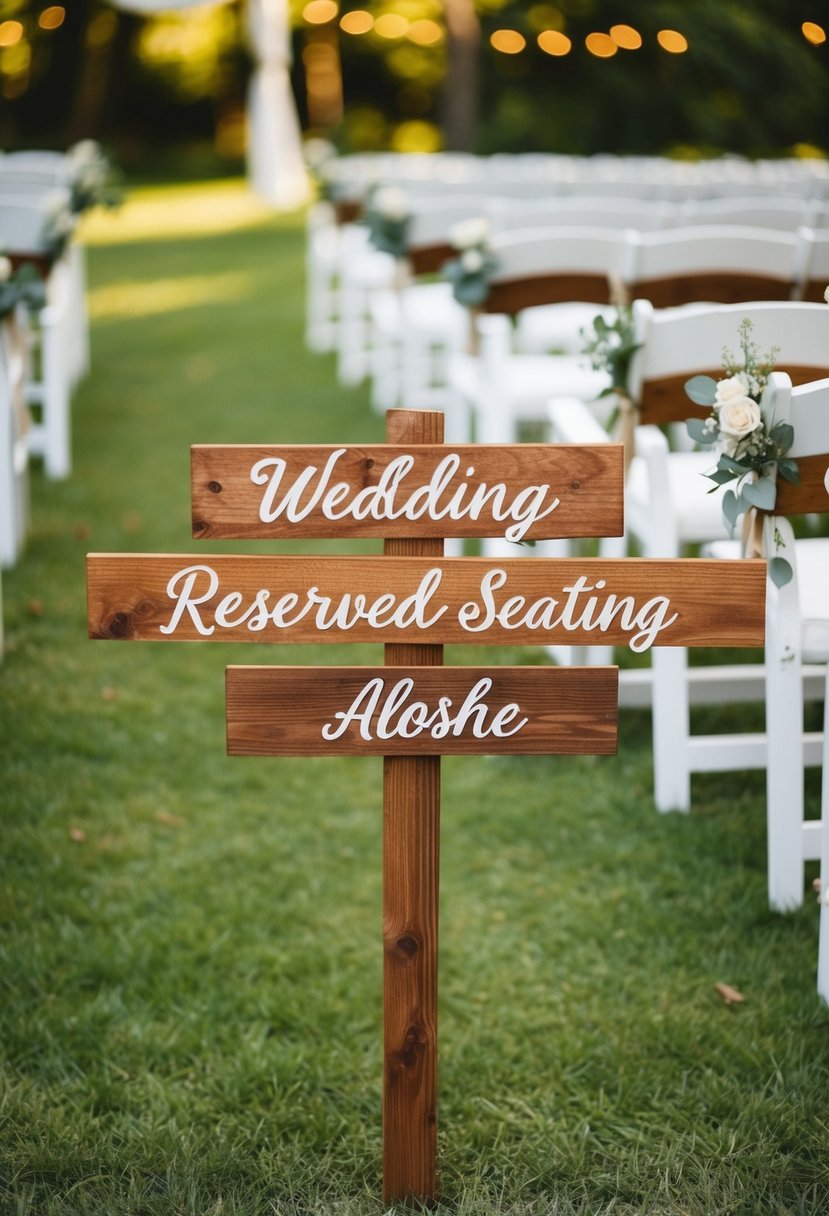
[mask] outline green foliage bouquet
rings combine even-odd
[[[70,193],[70,209],[77,215],[97,206],[116,208],[122,201],[122,185],[120,175],[96,140],[85,139],[71,146],[67,152],[70,169],[68,182]]]
[[[44,284],[35,267],[30,264],[24,264],[14,271],[10,259],[0,254],[0,321],[13,313],[20,304],[34,312],[45,306],[46,300]]]
[[[370,243],[378,250],[389,254],[399,260],[405,257],[408,246],[408,236],[411,224],[411,215],[408,197],[403,189],[392,185],[378,185],[369,193],[363,222],[368,226]]]
[[[706,419],[692,418],[686,423],[689,434],[699,444],[718,448],[719,457],[716,469],[705,475],[715,483],[711,490],[735,481],[737,488],[727,490],[722,502],[723,517],[732,535],[739,519],[753,509],[773,511],[777,495],[776,475],[795,484],[800,480],[797,463],[786,457],[795,437],[790,423],[765,419],[761,411],[760,400],[777,355],[777,348],[761,356],[752,338],[752,323],[746,318],[739,328],[741,359],[736,358],[727,348],[723,353],[723,366],[727,376],[719,381],[707,376],[695,376],[686,382],[684,391],[695,404],[712,407]],[[784,558],[771,558],[769,573],[777,586],[784,586],[792,577],[791,567]]]
[[[487,297],[491,278],[497,268],[497,261],[490,245],[491,227],[486,217],[472,217],[454,225],[450,232],[450,242],[457,255],[443,266],[441,275],[451,283],[454,297],[462,305],[469,308],[479,307]]]

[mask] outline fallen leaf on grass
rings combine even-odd
[[[733,987],[725,983],[719,982],[714,985],[715,990],[720,996],[726,1004],[742,1003],[745,999],[742,993]]]
[[[102,688],[100,694],[102,700],[106,702],[111,702],[117,699],[118,693],[117,689],[108,686]]]
[[[69,830],[69,836],[71,840],[77,843],[82,843],[86,841],[87,837],[86,832],[81,828],[73,826]]]
[[[185,825],[186,820],[179,816],[169,812],[163,811],[158,811],[155,815],[156,820],[161,823],[171,826],[177,827]]]
[[[40,616],[43,614],[44,608],[43,602],[39,599],[33,598],[27,602],[26,608],[28,613],[33,616]]]

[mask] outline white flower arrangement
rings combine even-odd
[[[685,383],[685,392],[695,404],[712,407],[706,419],[692,418],[686,423],[689,434],[698,443],[715,448],[719,454],[716,469],[704,475],[715,483],[713,490],[735,480],[737,489],[725,491],[722,504],[723,517],[732,535],[739,518],[752,509],[773,511],[777,495],[776,476],[795,484],[800,480],[797,463],[786,456],[794,441],[794,431],[789,423],[763,418],[760,400],[777,354],[776,348],[761,357],[753,341],[751,320],[744,320],[739,329],[742,361],[738,362],[726,348],[723,353],[723,366],[728,375],[719,381],[709,376],[695,376]],[[776,586],[784,586],[792,577],[791,565],[782,557],[772,557],[769,563],[769,574]]]
[[[120,204],[122,196],[120,177],[98,142],[91,139],[84,139],[71,146],[67,151],[69,166],[70,209],[78,215],[98,205],[113,208]]]
[[[42,240],[46,251],[53,257],[57,258],[61,256],[73,234],[77,224],[77,214],[72,210],[70,194],[65,190],[59,189],[50,192],[44,199],[41,207],[44,219],[42,233]]]
[[[369,229],[369,238],[373,246],[382,252],[386,252],[398,259],[405,257],[408,245],[408,236],[411,223],[411,214],[408,196],[401,188],[391,185],[381,185],[374,188],[369,195],[363,220]]]
[[[442,276],[451,282],[455,300],[467,307],[476,307],[482,304],[488,295],[491,276],[498,267],[491,246],[491,225],[486,217],[471,217],[455,224],[450,230],[449,240],[457,256],[445,264],[442,269]]]

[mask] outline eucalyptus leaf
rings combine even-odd
[[[732,531],[740,514],[740,505],[737,496],[733,491],[729,490],[724,494],[722,502],[722,510],[723,516],[730,530]]]
[[[714,472],[704,474],[704,476],[715,482],[715,486],[722,486],[730,481],[734,480],[735,474],[728,470],[717,468]]]
[[[686,420],[686,426],[688,434],[695,442],[706,445],[714,444],[716,438],[716,434],[707,428],[705,420],[698,418],[690,418]]]
[[[787,481],[796,485],[800,484],[799,470],[795,461],[788,459],[782,459],[777,462],[778,473]]]
[[[774,557],[770,559],[768,564],[769,576],[777,588],[781,588],[789,583],[793,576],[792,568],[789,562],[785,559],[781,557]]]
[[[773,427],[769,433],[770,437],[776,444],[781,451],[788,451],[794,441],[794,428],[788,422],[780,422]]]
[[[706,406],[713,405],[716,399],[717,382],[712,377],[701,375],[697,375],[686,381],[684,388],[687,395],[695,404]]]
[[[777,492],[775,482],[769,478],[762,477],[755,481],[744,483],[741,496],[746,502],[763,510],[770,510],[774,508]]]
[[[726,470],[733,474],[741,476],[750,471],[750,465],[743,463],[722,453],[719,458],[718,469],[722,471]]]

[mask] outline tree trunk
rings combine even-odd
[[[447,70],[442,92],[441,109],[445,147],[450,150],[473,151],[477,132],[479,113],[479,58],[481,31],[473,0],[443,0],[444,11],[447,30]]]

